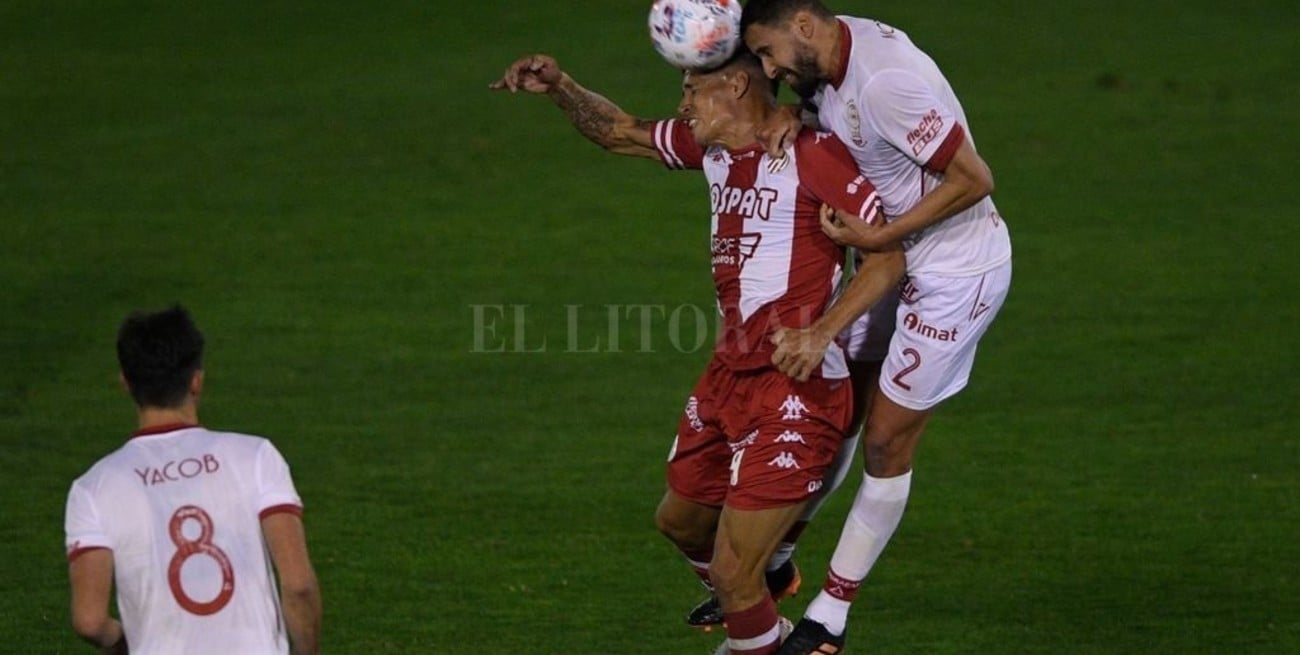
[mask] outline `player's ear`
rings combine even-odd
[[[729,83],[733,96],[738,99],[744,97],[748,92],[751,82],[751,77],[748,71],[742,70],[737,70],[730,75]]]
[[[200,369],[194,372],[191,378],[189,386],[189,391],[192,396],[197,397],[201,395],[204,383],[204,371]]]
[[[124,372],[119,371],[118,378],[119,383],[123,391],[130,395],[131,391],[129,385],[125,376]]]
[[[793,32],[804,40],[811,40],[816,30],[816,22],[813,15],[806,10],[798,10],[791,18],[791,25]]]

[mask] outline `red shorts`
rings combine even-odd
[[[740,372],[731,371],[715,359],[709,365],[688,400],[667,464],[668,486],[681,497],[700,504],[750,510],[774,508],[803,502],[820,489],[824,473],[838,451],[851,417],[852,393],[848,379],[831,380],[816,378],[800,383],[774,369]]]

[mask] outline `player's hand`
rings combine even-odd
[[[856,247],[863,250],[876,251],[882,250],[893,244],[894,240],[888,233],[886,224],[882,222],[874,225],[866,222],[856,215],[838,210],[824,204],[820,208],[819,218],[823,232],[839,245]]]
[[[522,90],[533,93],[547,93],[562,79],[563,73],[554,58],[540,53],[520,58],[508,67],[502,77],[488,86],[493,90],[508,90],[513,93]]]
[[[811,375],[822,362],[831,340],[812,328],[800,329],[778,328],[769,339],[776,347],[771,359],[772,363],[783,373],[800,382],[807,381]]]
[[[793,106],[781,106],[774,112],[765,125],[759,127],[757,134],[759,140],[769,156],[769,172],[778,172],[787,164],[786,151],[794,142],[802,127],[799,109]]]

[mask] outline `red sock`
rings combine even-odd
[[[775,603],[770,597],[765,597],[762,602],[742,611],[724,613],[728,637],[728,647],[731,655],[773,655],[780,646],[778,619]]]
[[[844,601],[851,602],[855,600],[863,580],[852,581],[840,576],[831,568],[828,573],[823,589],[825,593],[834,598]]]
[[[695,573],[709,590],[713,588],[709,575],[708,568],[713,554],[711,550],[693,551],[683,550],[679,549],[686,558]]]

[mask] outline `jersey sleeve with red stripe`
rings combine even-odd
[[[652,142],[661,160],[669,169],[702,169],[705,149],[696,141],[692,132],[685,122],[677,119],[656,121],[652,128]]]
[[[804,129],[796,139],[795,149],[800,185],[821,202],[840,210],[854,213],[869,223],[881,223],[884,219],[881,201],[874,186],[859,171],[855,161],[846,146],[833,134]]]
[[[259,518],[264,518],[269,515],[279,512],[302,513],[302,502],[294,486],[288,465],[283,457],[269,440],[264,440],[258,449],[256,463],[256,480],[258,491],[258,502]]]
[[[873,121],[875,129],[892,145],[918,164],[933,171],[944,171],[965,137],[965,128],[958,123],[955,111],[940,100],[922,78],[910,72],[901,70],[889,70],[876,74],[864,88],[861,100],[867,116]]]
[[[101,525],[100,516],[93,497],[80,480],[71,487],[67,501],[65,515],[66,554],[69,562],[86,551],[101,548],[111,549],[114,545],[105,528]]]

